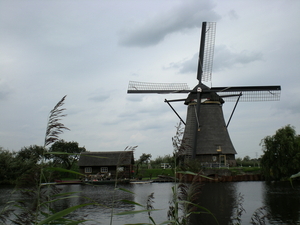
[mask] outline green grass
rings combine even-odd
[[[151,169],[143,168],[145,169],[140,169],[139,174],[143,179],[149,179],[150,177],[150,174],[152,174],[152,176],[151,178],[154,179],[158,177],[158,175],[165,175],[174,176],[174,171],[171,169],[161,169],[163,168],[157,169]],[[261,168],[259,167],[232,167],[228,169],[233,173],[231,174],[235,175],[249,173],[258,174],[261,172]],[[139,177],[138,175],[137,177]]]
[[[171,169],[140,169],[139,171],[139,175],[137,177],[141,176],[144,179],[150,179],[151,176],[151,179],[154,179],[158,177],[158,175],[165,175],[174,176],[174,171]]]
[[[241,174],[249,173],[258,174],[261,172],[261,168],[259,167],[232,167],[228,169],[232,172],[232,173],[236,175]]]
[[[76,178],[72,178],[67,177],[63,178],[57,180],[66,181],[75,181],[80,179]]]

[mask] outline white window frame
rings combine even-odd
[[[85,167],[85,173],[92,173],[92,167]]]
[[[101,173],[108,173],[108,167],[101,167],[100,170]]]

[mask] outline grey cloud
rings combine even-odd
[[[139,95],[127,95],[126,97],[126,101],[127,100],[131,102],[140,102],[144,99]]]
[[[103,102],[107,100],[107,98],[108,100],[110,96],[107,94],[101,94],[100,95],[96,95],[93,97],[91,97],[88,99],[96,102]]]
[[[7,53],[14,60],[18,60],[18,66],[23,74],[27,68],[34,69],[39,74],[44,74],[48,73],[54,76],[68,76],[72,78],[81,78],[83,74],[94,74],[102,62],[99,55],[107,49],[99,49],[101,45],[100,36],[102,35],[94,30],[97,28],[97,23],[92,23],[93,17],[90,15],[86,17],[84,13],[77,15],[82,11],[74,5],[70,5],[71,9],[67,13],[63,10],[57,10],[61,7],[68,7],[63,3],[59,3],[59,8],[57,4],[35,1],[30,1],[30,3],[21,3],[16,6],[10,6],[14,16],[4,13],[2,20],[7,22],[0,24],[3,34],[0,39],[2,44],[6,51],[2,53],[7,59]]]
[[[235,10],[230,10],[228,13],[229,18],[232,20],[240,19],[239,18],[239,17]]]
[[[280,104],[284,106],[280,109],[283,111],[283,110],[288,112],[289,113],[296,115],[299,115],[300,109],[300,107],[298,103],[296,102],[288,102],[288,104]]]
[[[215,21],[220,19],[220,17],[217,13],[213,11],[214,5],[209,1],[185,1],[180,5],[175,8],[166,12],[155,18],[149,20],[141,24],[136,27],[132,27],[122,33],[122,36],[120,37],[119,44],[123,46],[134,47],[146,47],[158,44],[160,42],[169,34],[179,31],[183,29],[197,28],[201,27],[201,22],[209,19],[210,20]]]
[[[4,83],[6,82],[1,82],[1,78],[0,80],[0,101],[5,100],[7,100],[9,96],[12,92],[13,90],[6,84]]]
[[[2,91],[1,89],[0,94],[0,101],[5,100],[8,98],[9,93],[5,91]]]
[[[198,57],[198,53],[195,53],[193,57],[189,59],[185,59],[179,62],[176,62],[170,63],[168,67],[165,67],[165,69],[173,68],[178,69],[181,74],[192,73],[198,72],[197,71]]]
[[[234,52],[233,52],[224,45],[221,45],[216,47],[214,57],[214,65],[213,70],[215,71],[219,71],[226,68],[231,68],[236,65],[241,64],[247,64],[255,61],[259,61],[263,60],[263,54],[260,52],[252,52],[245,50],[242,51],[238,53]]]
[[[219,71],[226,68],[231,68],[236,65],[241,64],[247,64],[252,62],[257,61],[263,60],[263,56],[261,52],[250,52],[246,50],[243,51],[239,53],[233,52],[224,45],[221,45],[216,47],[213,61],[213,71]],[[168,68],[173,68],[178,69],[181,74],[192,73],[196,73],[197,71],[198,59],[198,53],[195,53],[192,58],[180,61],[181,62],[170,63]]]

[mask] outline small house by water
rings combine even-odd
[[[111,151],[107,152],[103,151],[104,152],[85,152],[81,153],[80,158],[78,163],[79,167],[81,173],[87,175],[87,176],[91,175],[95,175],[108,176],[113,179],[115,178],[118,170],[118,178],[131,178],[131,171],[133,171],[134,162],[134,158],[133,151]]]

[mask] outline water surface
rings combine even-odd
[[[269,183],[258,181],[256,182],[206,183],[202,186],[197,204],[210,210],[216,217],[220,224],[228,224],[235,217],[237,210],[242,208],[245,210],[240,218],[243,224],[251,224],[251,220],[258,209],[263,208],[257,216],[261,217],[265,214],[266,224],[300,224],[300,183],[294,183],[294,189],[289,182],[281,182]],[[52,206],[57,210],[61,210],[76,205],[94,201],[98,205],[91,205],[80,209],[69,216],[74,219],[86,219],[91,221],[84,223],[88,225],[97,224],[110,224],[111,214],[127,211],[139,210],[144,209],[136,205],[125,203],[119,200],[124,199],[146,205],[147,197],[154,192],[154,200],[153,207],[160,210],[152,213],[152,216],[157,224],[167,220],[167,215],[169,207],[169,203],[172,199],[172,187],[176,184],[172,183],[153,183],[151,184],[133,184],[121,185],[118,187],[126,189],[134,193],[134,194],[119,190],[114,191],[114,185],[100,185],[96,186],[86,185],[59,185],[63,192],[78,192],[79,197],[57,202]],[[120,216],[114,215],[112,219],[114,225],[118,225],[149,222],[147,213],[131,215],[124,215]],[[12,192],[12,186],[0,186],[0,207],[4,208],[6,201],[22,199],[25,197],[16,192]],[[191,225],[206,224],[204,225],[216,224],[215,220],[209,215],[200,214],[202,215],[196,215],[191,218]],[[239,207],[236,206],[240,203]]]

